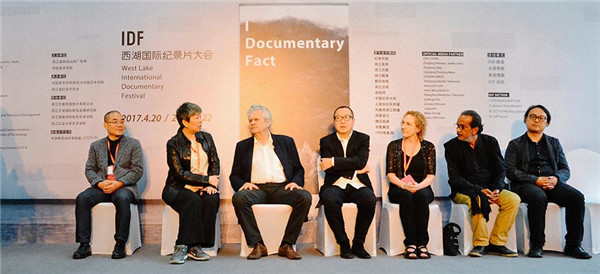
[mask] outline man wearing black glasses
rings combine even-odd
[[[584,230],[583,223],[585,211],[584,195],[579,191],[565,183],[571,176],[565,155],[558,139],[544,134],[544,129],[549,125],[551,118],[549,111],[543,105],[533,105],[528,108],[524,116],[524,122],[527,128],[527,132],[509,143],[506,153],[507,175],[515,191],[528,206],[528,216],[530,232],[530,249],[527,256],[537,258],[542,257],[542,251],[545,241],[544,231],[545,227],[545,214],[548,202],[553,202],[566,209],[566,226],[567,230],[565,247],[563,253],[568,256],[583,259],[592,258],[581,246]]]
[[[325,171],[324,185],[320,188],[320,204],[324,205],[325,215],[329,224],[340,247],[340,257],[350,260],[355,255],[360,258],[367,259],[372,257],[364,248],[364,242],[375,213],[376,199],[368,174],[369,170],[367,163],[369,155],[369,149],[370,137],[363,133],[353,130],[354,116],[352,109],[347,106],[340,106],[333,113],[334,132],[320,139],[321,169]],[[346,233],[341,208],[344,202],[352,202],[356,204],[358,209],[353,241],[350,248],[350,241]]]
[[[80,245],[73,255],[73,259],[82,259],[91,255],[90,241],[91,237],[91,209],[100,202],[111,202],[116,206],[115,226],[115,233],[114,238],[116,242],[111,258],[120,259],[126,257],[125,246],[129,236],[130,226],[130,203],[136,203],[139,195],[137,187],[137,183],[142,177],[144,169],[142,148],[138,140],[124,135],[126,127],[123,115],[115,109],[105,114],[104,119],[104,127],[107,132],[107,137],[93,142],[90,146],[85,172],[85,176],[91,186],[77,196],[76,201],[76,240]]]

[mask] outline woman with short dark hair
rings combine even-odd
[[[188,256],[195,260],[206,261],[210,259],[209,255],[202,251],[203,247],[214,247],[216,216],[218,212],[220,203],[218,188],[220,167],[216,148],[211,135],[206,132],[201,131],[202,121],[202,110],[198,105],[186,102],[177,109],[176,116],[180,126],[176,134],[167,143],[167,161],[169,168],[168,176],[161,198],[179,214],[179,229],[174,252],[170,259],[171,264],[182,264],[187,260]]]

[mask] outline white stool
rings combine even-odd
[[[173,209],[167,205],[163,211],[162,225],[161,240],[161,255],[165,256],[173,253],[178,233],[179,223],[179,214]],[[221,247],[220,222],[220,212],[216,215],[215,228],[215,237],[214,246],[210,248],[203,248],[203,251],[207,253],[209,256],[213,257],[217,256],[218,249]]]
[[[452,201],[450,221],[459,225],[463,231],[458,235],[459,251],[464,255],[468,255],[473,246],[473,234],[471,222],[471,218],[467,204],[459,204]],[[513,225],[509,231],[506,246],[509,249],[514,251],[517,250],[517,229],[514,227],[518,225]],[[491,233],[495,223],[500,208],[495,204],[491,204],[491,211],[489,215],[489,220],[487,223],[487,230]]]
[[[92,208],[92,223],[91,246],[92,254],[112,254],[115,242],[114,238],[115,228],[115,219],[116,209],[113,203],[109,202],[102,202]],[[136,204],[130,204],[130,208],[131,214],[129,236],[126,246],[126,254],[131,255],[139,248],[141,247],[141,242],[139,216],[138,208]]]
[[[378,247],[384,250],[388,256],[395,256],[404,252],[405,246],[403,241],[405,238],[403,227],[399,215],[400,206],[398,204],[388,203],[384,203],[382,207],[379,241]],[[437,204],[431,203],[429,205],[430,215],[428,225],[430,240],[427,246],[428,251],[434,255],[443,256],[442,226],[442,214]]]
[[[292,207],[285,204],[257,204],[252,206],[252,207],[258,227],[264,243],[267,248],[268,254],[273,254],[277,253],[285,232],[285,229],[290,215],[292,211]],[[247,245],[244,233],[240,225],[241,237],[241,245],[240,256],[245,257],[249,255],[252,249]]]
[[[557,251],[562,252],[564,247],[565,242],[564,237],[566,233],[566,225],[564,221],[565,213],[565,209],[560,207],[554,203],[548,203],[546,213],[545,236],[545,244],[543,248],[545,250]],[[518,251],[527,254],[531,245],[529,240],[530,236],[528,218],[527,203],[520,203],[519,210],[515,224],[517,228],[518,240]]]
[[[382,207],[379,238],[378,247],[384,250],[388,256],[395,256],[404,252],[405,246],[403,241],[405,237],[401,221],[399,217],[399,204],[394,204],[389,202],[388,192],[389,188],[389,184],[386,173],[386,162],[385,155],[380,161],[380,171],[381,177],[380,184],[380,188],[382,192]],[[442,214],[437,204],[432,203],[429,205],[430,215],[428,225],[428,230],[430,238],[427,248],[430,253],[441,256],[443,255],[442,220]]]
[[[586,203],[586,212],[584,224],[584,237],[582,245],[585,250],[590,252],[593,254],[600,254],[600,203]]]
[[[315,248],[321,252],[325,256],[332,256],[340,254],[340,249],[337,243],[334,235],[326,219],[323,205],[321,204],[317,218],[317,234],[315,244]],[[342,212],[346,234],[351,241],[354,237],[356,218],[358,211],[357,205],[353,203],[344,203],[342,207]],[[377,255],[376,244],[376,237],[374,225],[375,225],[375,217],[369,227],[365,240],[364,248],[370,255],[374,257]]]
[[[320,205],[317,217],[317,232],[315,244],[315,248],[326,256],[340,255],[340,249],[337,243],[334,235],[326,219],[323,205]],[[344,203],[342,206],[342,214],[344,221],[344,228],[350,241],[354,238],[354,233],[358,209],[356,204],[352,203]],[[376,235],[374,226],[376,225],[376,218],[374,217],[366,236],[364,246],[365,250],[373,257],[377,256]],[[325,172],[320,167],[320,156],[317,156],[316,162],[316,169],[318,177],[319,190],[324,183]]]
[[[600,174],[600,169],[598,168],[600,164],[600,153],[591,150],[579,148],[569,152],[566,155],[569,160],[569,167],[571,176],[568,182],[568,184],[574,187],[585,195],[586,205],[586,210],[584,222],[584,232],[582,246],[585,250],[594,254],[600,253],[600,184],[596,183]]]

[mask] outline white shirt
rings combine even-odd
[[[344,177],[340,177],[333,185],[340,187],[341,189],[345,189],[347,186],[349,184],[355,188],[358,189],[366,186],[358,180],[357,176],[357,172],[355,171],[353,176],[352,179],[348,179]],[[346,152],[348,143],[352,135],[353,130],[347,138],[341,138],[337,132],[336,131],[336,135],[338,139],[341,143],[343,148],[344,154],[344,158],[346,158]],[[334,156],[333,158],[332,156],[332,163],[334,167],[335,165]]]
[[[190,168],[190,172],[196,174],[203,174],[207,175],[208,167],[208,157],[201,144],[194,140],[191,143],[191,151]],[[189,189],[194,192],[203,189],[203,187],[197,186],[187,185],[186,183],[185,188]]]
[[[251,176],[251,183],[257,184],[270,183],[282,183],[286,181],[286,179],[282,164],[279,159],[274,150],[272,135],[269,132],[269,140],[264,146],[254,137],[254,145],[252,161]]]

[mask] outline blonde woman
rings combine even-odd
[[[427,259],[431,257],[427,247],[429,239],[428,231],[429,205],[433,200],[434,196],[431,186],[434,180],[436,168],[436,158],[435,147],[431,142],[424,140],[426,121],[424,115],[417,111],[407,111],[403,117],[401,130],[403,138],[390,142],[387,149],[386,173],[390,183],[388,194],[390,202],[400,204],[400,216],[406,238],[404,242],[406,247],[404,257],[408,259]]]

